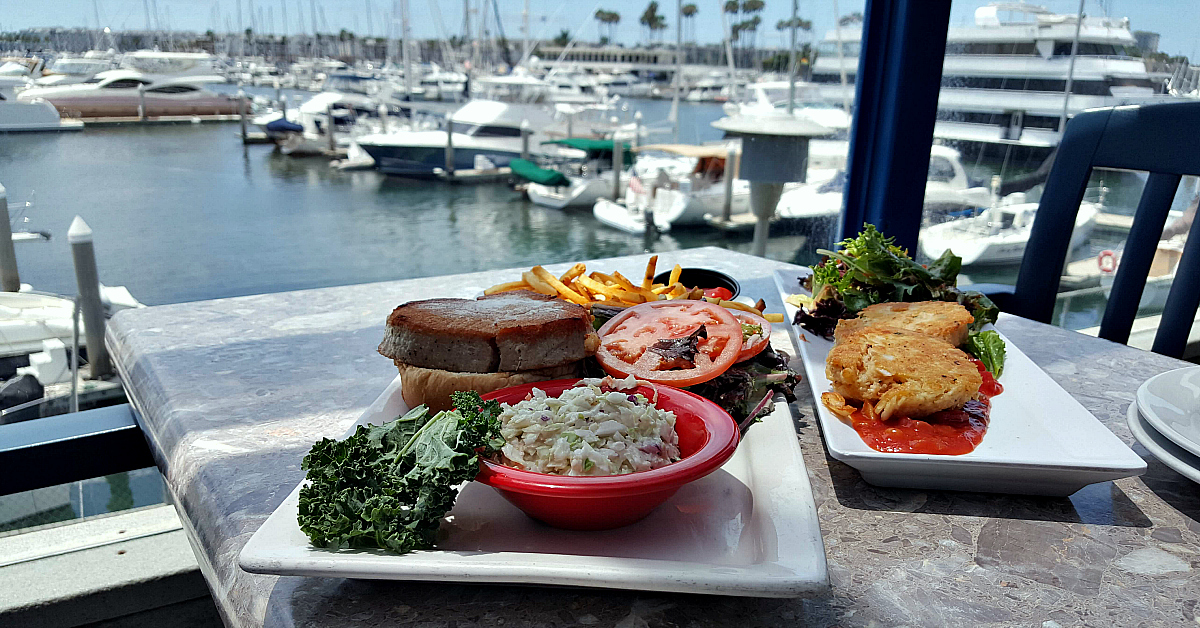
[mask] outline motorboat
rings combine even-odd
[[[418,84],[421,91],[421,96],[426,100],[461,102],[466,101],[466,86],[469,78],[464,73],[446,70],[435,64],[431,64],[430,70],[421,77]]]
[[[1020,263],[1024,255],[1038,207],[1037,202],[1019,202],[1011,204],[998,204],[987,208],[977,215],[926,226],[921,230],[919,244],[921,252],[928,257],[937,258],[948,249],[961,258],[963,266],[1008,265]],[[1078,248],[1087,240],[1095,224],[1100,205],[1085,200],[1078,209],[1075,225],[1069,243],[1069,251]],[[1023,192],[1009,196],[1023,197]]]
[[[594,81],[610,95],[616,95],[626,98],[648,98],[652,96],[653,90],[653,84],[643,80],[629,72],[623,73],[603,73],[596,76]]]
[[[587,156],[582,160],[574,160],[549,168],[544,168],[530,162],[518,163],[518,159],[510,163],[514,174],[529,181],[526,186],[526,192],[532,202],[538,205],[559,209],[582,207],[592,208],[600,197],[613,195],[613,176],[620,177],[620,191],[627,185],[629,175],[624,173],[623,163],[613,167],[614,143],[610,141],[585,138],[568,138],[547,142],[585,152]],[[632,155],[626,149],[624,162]]]
[[[381,171],[402,176],[429,177],[434,175],[434,169],[445,168],[449,144],[452,148],[455,170],[473,169],[481,160],[496,167],[507,167],[510,161],[522,157],[522,122],[528,122],[530,154],[535,157],[582,157],[583,153],[570,148],[541,144],[554,138],[549,134],[558,125],[553,108],[540,104],[477,99],[468,102],[450,116],[449,128],[434,130],[419,129],[366,135],[356,138],[358,143],[375,161]]]
[[[81,83],[104,71],[114,69],[114,63],[112,59],[99,55],[94,56],[74,57],[61,57],[53,61],[43,72],[42,76],[33,80],[30,86],[35,87],[45,87]]]
[[[1165,306],[1186,242],[1186,236],[1182,235],[1158,242],[1139,302],[1139,310],[1162,310]],[[1099,282],[1106,297],[1110,296],[1120,262],[1121,251],[1106,250],[1101,252],[1095,260],[1100,273]]]
[[[10,98],[14,96],[19,89],[24,87],[31,81],[41,76],[44,63],[42,59],[27,57],[0,57],[0,97]]]
[[[18,102],[6,99],[0,95],[0,133],[17,132],[66,131],[83,130],[83,121],[76,119],[63,119],[56,108],[50,103],[41,99],[35,99],[28,102]]]
[[[337,73],[328,76],[325,81],[327,89],[315,95],[295,109],[287,112],[277,111],[265,113],[252,120],[268,138],[279,144],[283,153],[297,156],[319,154],[329,148],[329,132],[331,128],[337,133],[348,134],[359,120],[380,117],[382,108],[390,115],[401,113],[391,100],[392,86],[387,81],[354,73]],[[349,139],[343,138],[334,142],[345,144]]]
[[[827,102],[821,96],[820,85],[811,82],[797,81],[794,85],[793,115],[806,118],[824,127],[834,130],[836,136],[844,137],[848,132],[852,120],[850,115],[842,109]],[[746,85],[747,100],[739,102],[727,102],[723,107],[726,114],[730,116],[745,115],[764,115],[775,114],[787,108],[789,97],[793,84],[786,81],[762,81]]]
[[[670,231],[672,223],[666,218],[673,201],[665,196],[653,197],[637,194],[631,185],[627,190],[623,202],[602,197],[598,199],[593,207],[593,215],[597,221],[608,227],[632,234],[642,234],[648,231],[663,233]]]
[[[29,285],[22,284],[20,292],[0,292],[0,358],[23,355],[41,351],[43,340],[58,339],[68,346],[73,343],[74,331],[73,317],[75,305],[72,299],[48,293],[33,291]],[[129,293],[124,286],[101,286],[101,301],[107,317],[120,310],[145,307]],[[80,343],[86,346],[86,335],[82,316],[80,322]]]
[[[735,145],[723,143],[712,145],[656,144],[637,148],[638,158],[629,185],[637,197],[634,207],[654,207],[656,221],[668,223],[673,226],[705,224],[705,215],[722,215],[726,199],[726,177],[732,176],[733,180],[728,187],[731,214],[748,213],[750,206],[749,182],[738,177],[740,151]],[[656,159],[642,157],[655,153],[665,155]],[[733,164],[728,163],[728,156],[733,153]]]
[[[214,75],[204,76],[193,75],[176,77],[147,74],[135,70],[119,69],[102,72],[81,83],[46,87],[32,87],[21,92],[16,100],[29,103],[40,99],[49,102],[62,114],[75,117],[136,116],[144,104],[146,116],[197,115],[230,115],[238,112],[239,100],[203,89],[204,84],[224,81],[223,77]]]
[[[927,211],[935,215],[940,215],[968,208],[986,207],[992,203],[991,191],[985,187],[977,185],[967,174],[958,151],[947,146],[933,145],[931,149],[924,204]],[[835,171],[826,170],[816,171],[810,168],[807,182],[782,194],[776,211],[778,218],[794,220],[833,219],[841,213],[845,181],[844,166]],[[830,143],[828,148],[822,148],[827,154],[823,163],[826,167],[837,164],[830,156],[837,153],[837,144]],[[847,146],[842,142],[843,152]]]

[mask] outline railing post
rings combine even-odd
[[[6,190],[4,186],[0,184],[0,290],[7,292],[18,292],[20,288],[20,280],[14,246],[12,237]]]
[[[105,318],[100,292],[98,273],[95,258],[92,230],[81,217],[76,216],[68,230],[68,241],[71,246],[77,282],[79,299],[84,321],[87,343],[91,377],[95,379],[111,374],[111,365],[104,342]]]

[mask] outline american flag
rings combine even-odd
[[[640,195],[645,193],[645,189],[642,183],[637,175],[631,175],[629,182],[629,189],[633,191],[636,194]]]

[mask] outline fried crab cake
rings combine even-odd
[[[976,395],[982,383],[982,377],[966,353],[941,340],[913,331],[891,327],[869,327],[857,332],[842,335],[829,352],[826,362],[826,374],[832,384],[833,391],[845,397],[872,403],[884,421],[894,415],[918,418],[943,410],[960,407]]]
[[[965,343],[969,332],[969,325],[975,320],[965,307],[955,302],[933,301],[906,303],[881,303],[870,306],[860,311],[857,318],[840,321],[835,329],[835,338],[839,339],[846,335],[871,327],[885,326],[914,331],[943,340],[955,346],[960,346]]]

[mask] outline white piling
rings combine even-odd
[[[69,229],[67,239],[71,246],[78,288],[78,296],[83,317],[86,335],[91,376],[93,380],[111,374],[111,365],[104,341],[105,320],[103,306],[101,299],[93,242],[93,232],[81,217],[76,216]]]
[[[237,94],[239,106],[239,117],[241,138],[244,144],[247,143],[248,138],[247,117],[247,103],[244,90],[239,90]]]
[[[275,99],[279,105],[282,111],[286,112],[286,102],[282,95],[282,91],[280,82],[278,78],[274,79]]]
[[[640,110],[634,113],[634,134],[632,142],[632,147],[635,149],[641,145],[642,125],[643,116]]]
[[[326,129],[328,140],[328,148],[331,153],[336,151],[335,127],[333,109],[333,105],[332,103],[327,106],[327,120]]]
[[[0,290],[7,292],[18,292],[20,288],[20,280],[15,252],[12,237],[6,190],[4,186],[0,184]]]
[[[139,83],[137,88],[139,97],[138,114],[139,121],[145,121],[147,118],[147,110],[145,100],[145,84]]]
[[[525,160],[529,160],[530,156],[530,142],[531,126],[528,120],[526,119],[521,121],[520,129],[522,140],[521,159]]]
[[[730,148],[727,152],[723,178],[724,188],[722,212],[722,219],[726,222],[731,221],[732,207],[732,201],[733,185],[736,174],[735,167],[734,169],[736,152]]]
[[[448,176],[453,176],[455,171],[455,159],[453,141],[452,137],[453,133],[452,114],[448,113],[446,117],[446,131],[447,135],[445,153],[445,171]]]
[[[612,193],[612,199],[615,204],[620,199],[620,177],[623,165],[623,157],[624,147],[623,142],[619,139],[614,125],[613,142],[612,167],[613,182]]]

